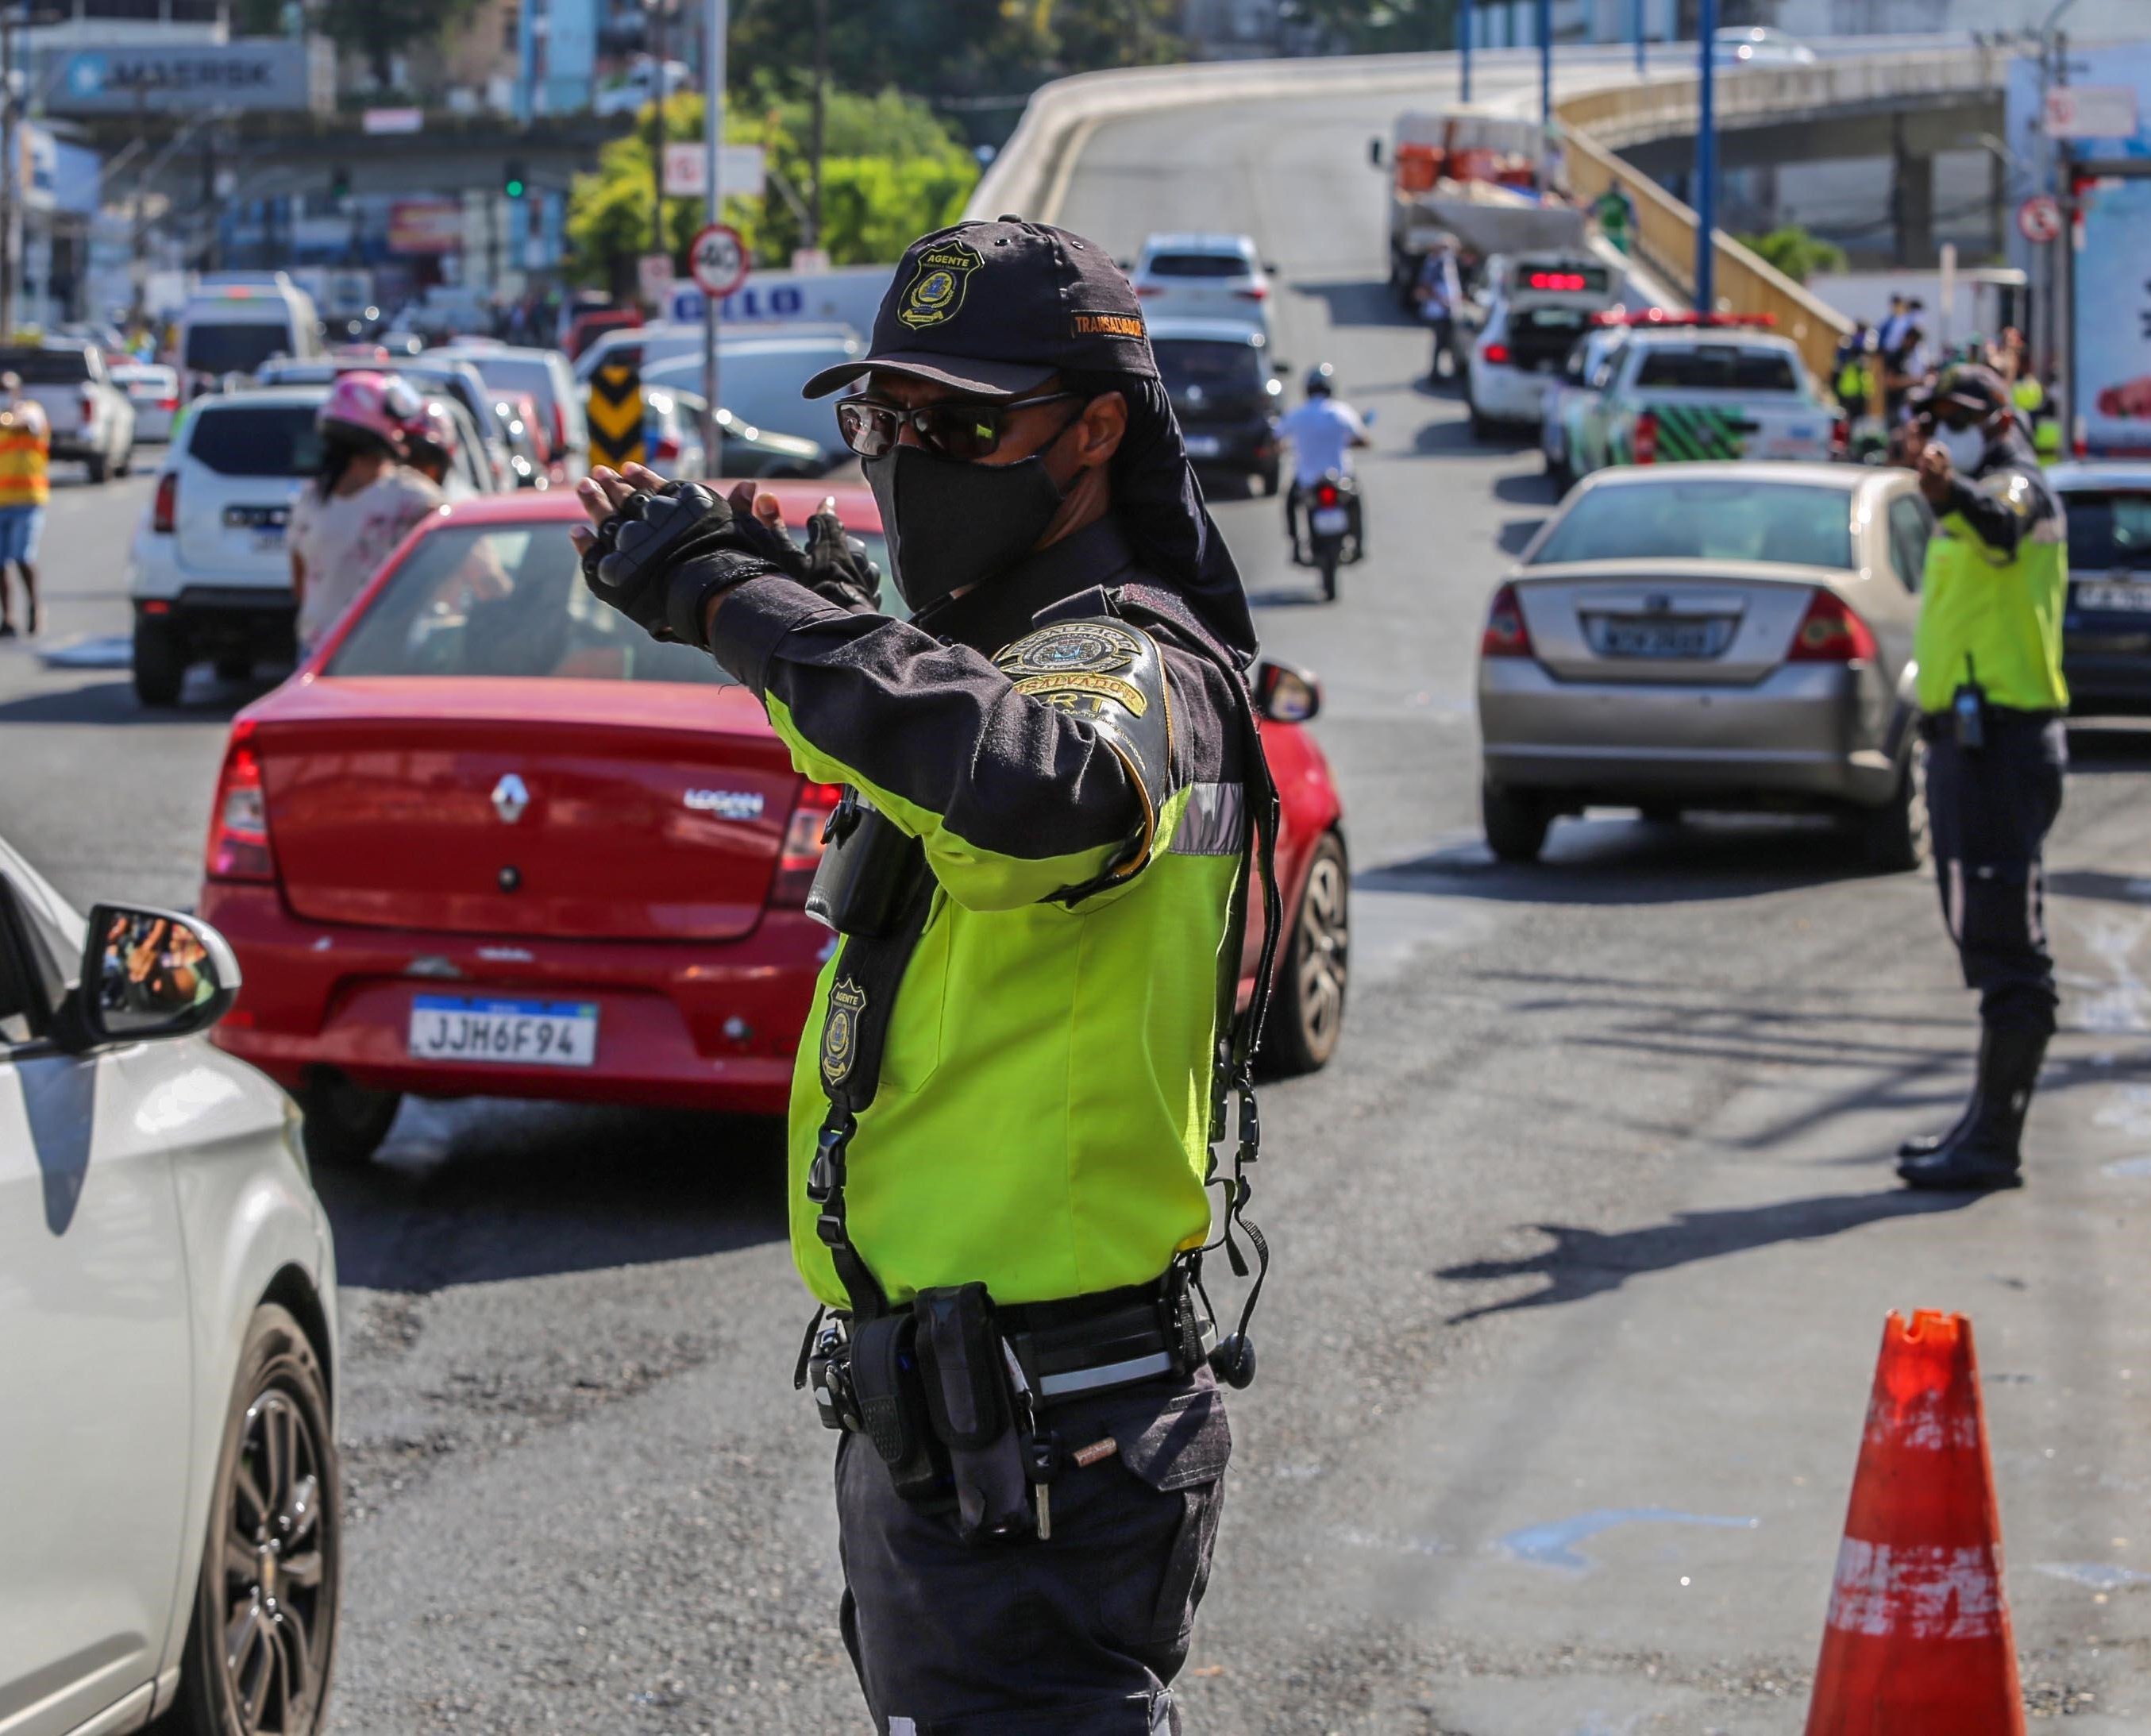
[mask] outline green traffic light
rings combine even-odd
[[[520,180],[510,180],[506,185],[506,193],[509,197],[519,199],[524,196],[526,185]]]

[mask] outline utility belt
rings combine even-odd
[[[996,1307],[982,1283],[921,1291],[908,1308],[863,1318],[843,1312],[817,1313],[802,1347],[794,1385],[811,1386],[824,1426],[865,1435],[885,1464],[898,1495],[928,1511],[954,1511],[964,1540],[1050,1534],[1050,1487],[1071,1456],[1051,1425],[1058,1405],[1191,1373],[1206,1363],[1216,1343],[1215,1327],[1189,1264],[1177,1263],[1158,1281],[1066,1301]],[[1072,1443],[1078,1463],[1113,1450],[1111,1442]]]

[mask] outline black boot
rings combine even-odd
[[[1981,1096],[1976,1082],[1975,1087],[1960,1115],[1946,1131],[1937,1134],[1916,1135],[1906,1139],[1897,1146],[1896,1154],[1900,1158],[1923,1157],[1931,1155],[1961,1134],[1978,1113]],[[1987,1040],[1982,1035],[1982,1052]]]
[[[2021,1186],[2021,1134],[2049,1037],[2047,1032],[1992,1029],[1983,1031],[1977,1083],[1970,1116],[1933,1153],[1901,1161],[1897,1172],[1908,1186],[1921,1188],[1961,1192]]]

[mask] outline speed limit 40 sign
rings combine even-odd
[[[744,281],[749,269],[748,254],[740,233],[729,225],[712,224],[703,228],[695,237],[690,256],[691,272],[697,285],[709,296],[721,299],[735,292]]]

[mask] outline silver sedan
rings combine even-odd
[[[1494,595],[1482,638],[1477,700],[1483,746],[1482,814],[1490,845],[1504,861],[1535,860],[1553,819],[1596,805],[1636,807],[1651,818],[1676,818],[1683,809],[1822,812],[1845,816],[1873,868],[1915,868],[1926,853],[1911,650],[1924,551],[1935,524],[1910,472],[1827,463],[1660,464],[1602,471],[1573,490]]]

